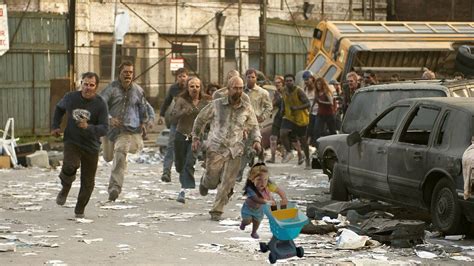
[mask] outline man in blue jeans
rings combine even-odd
[[[163,121],[168,109],[171,108],[170,106],[173,101],[175,97],[185,90],[185,85],[188,78],[188,71],[184,68],[180,68],[175,72],[176,78],[176,83],[170,86],[166,96],[163,104],[160,109],[160,117],[158,121],[159,125],[163,124]],[[170,123],[171,124],[166,123],[170,130],[168,144],[167,148],[163,163],[163,172],[161,178],[162,182],[171,182],[171,168],[173,164],[174,158],[174,143],[176,131],[176,124]]]

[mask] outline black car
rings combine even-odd
[[[387,109],[360,131],[355,131],[339,141],[338,161],[334,165],[330,186],[331,198],[338,200],[348,200],[350,196],[381,200],[399,205],[429,210],[434,224],[439,230],[448,233],[458,233],[467,227],[467,221],[474,222],[474,198],[463,200],[463,180],[461,159],[464,151],[471,143],[471,139],[474,135],[474,99],[466,98],[419,98],[398,101]]]

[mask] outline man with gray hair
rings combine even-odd
[[[193,138],[192,145],[193,151],[197,151],[201,145],[201,136],[206,125],[210,122],[210,130],[208,136],[206,171],[201,180],[199,188],[200,194],[204,196],[208,194],[208,189],[218,189],[217,194],[212,209],[210,210],[211,220],[217,221],[221,219],[224,207],[228,202],[234,187],[245,145],[244,135],[244,131],[249,132],[247,137],[256,151],[261,151],[261,136],[258,124],[257,118],[250,103],[242,99],[244,85],[243,80],[239,77],[232,77],[228,82],[227,87],[228,91],[226,97],[222,97],[213,101],[200,111],[194,122],[192,133]]]

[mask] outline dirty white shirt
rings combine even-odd
[[[262,120],[267,120],[265,119],[269,118],[272,113],[273,105],[269,95],[268,91],[264,89],[257,85],[253,85],[255,86],[251,89],[247,88],[246,86],[244,90],[249,97],[250,98],[250,102],[255,112],[256,116],[262,118]]]
[[[464,185],[464,199],[467,200],[471,195],[471,184],[474,180],[474,144],[472,144],[467,148],[463,154],[462,158],[462,162]]]
[[[248,131],[248,137],[252,142],[261,142],[261,136],[256,117],[252,107],[248,102],[241,100],[240,105],[234,108],[229,102],[228,97],[223,97],[213,101],[201,110],[194,122],[192,133],[193,137],[200,137],[206,124],[210,122],[210,130],[208,134],[207,147],[208,150],[217,152],[227,157],[235,158],[243,154],[244,146],[244,131]]]

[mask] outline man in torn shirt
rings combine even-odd
[[[210,128],[208,139],[206,170],[204,175],[201,179],[199,190],[201,195],[206,196],[209,189],[218,189],[217,194],[212,209],[210,210],[211,220],[217,221],[221,219],[224,207],[228,202],[233,190],[239,170],[241,158],[244,150],[245,137],[249,138],[255,151],[261,151],[261,136],[258,124],[257,118],[250,103],[242,100],[242,95],[244,86],[243,81],[240,77],[234,77],[228,80],[228,95],[213,101],[200,111],[194,122],[192,133],[193,137],[192,146],[193,151],[197,151],[201,145],[200,138],[206,124],[210,122]]]
[[[143,143],[142,134],[148,121],[146,102],[143,89],[139,85],[132,81],[134,76],[134,65],[129,61],[125,61],[119,67],[119,75],[118,79],[109,84],[100,94],[108,106],[110,114],[109,119],[110,128],[106,136],[103,140],[103,156],[105,161],[109,162],[113,160],[113,164],[108,188],[109,198],[110,201],[115,201],[121,192],[124,179],[125,172],[127,168],[127,153],[135,153],[139,151],[143,148]]]

